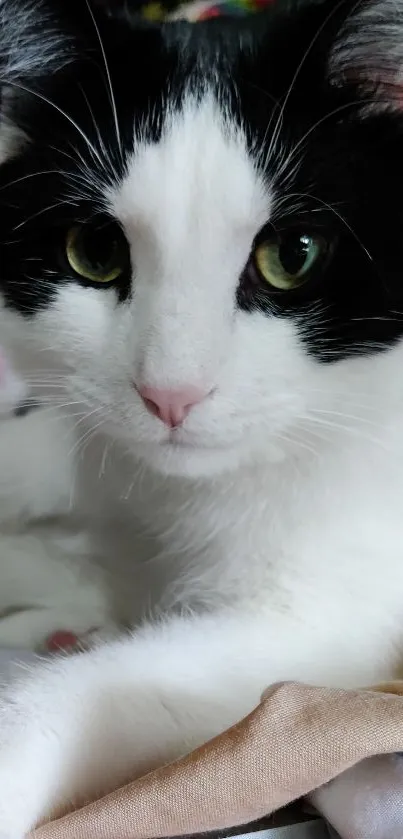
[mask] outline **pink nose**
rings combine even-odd
[[[207,395],[206,391],[194,386],[189,386],[176,390],[162,389],[144,386],[137,389],[150,413],[157,417],[168,426],[172,428],[178,427],[183,423],[191,408],[202,401]]]

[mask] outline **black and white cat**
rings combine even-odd
[[[39,606],[28,590],[39,562],[46,569],[72,563],[78,576],[85,564],[87,592],[50,585],[29,632],[36,643],[70,618],[78,633],[119,623],[136,627],[130,635],[38,669],[2,697],[0,736],[0,838],[17,839],[55,809],[95,794],[191,749],[250,711],[268,683],[289,678],[351,687],[393,676],[403,659],[403,208],[403,0],[354,0],[275,4],[262,16],[194,25],[139,26],[123,13],[107,20],[84,1],[0,0],[2,109],[0,188],[0,337],[6,355],[41,406],[22,418],[6,418],[7,433],[0,428],[0,475],[12,474],[16,489],[1,525],[1,566],[23,563],[26,605]],[[13,643],[21,643],[32,609],[26,612]]]

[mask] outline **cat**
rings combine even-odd
[[[1,696],[0,763],[0,839],[18,839],[45,818],[189,751],[251,711],[267,685],[286,678],[351,688],[394,677],[402,661],[403,545],[402,535],[403,365],[402,112],[403,0],[273,3],[262,16],[197,24],[143,25],[125,9],[108,15],[89,2],[50,0],[1,0],[2,162],[0,169],[0,336],[4,348],[39,405],[23,421],[41,426],[37,455],[69,503],[56,512],[57,492],[51,490],[41,515],[45,552],[49,552],[46,519],[58,514],[62,529],[78,516],[86,533],[89,561],[108,576],[107,618],[131,629],[80,654],[54,659],[10,686]],[[60,440],[66,432],[74,442],[64,450]]]

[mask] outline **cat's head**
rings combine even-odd
[[[403,403],[401,335],[403,326],[403,0],[274,3],[263,16],[193,25],[140,26],[124,14],[106,19],[103,10],[84,0],[68,3],[45,0],[0,0],[2,108],[0,187],[0,229],[1,335],[15,352],[38,371],[54,365],[71,401],[83,405],[91,422],[125,441],[134,453],[159,471],[200,475],[234,468],[242,462],[286,456],[313,441],[388,407],[388,399]]]

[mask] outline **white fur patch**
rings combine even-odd
[[[27,139],[24,134],[7,119],[4,114],[0,115],[0,165],[18,154],[27,141]]]

